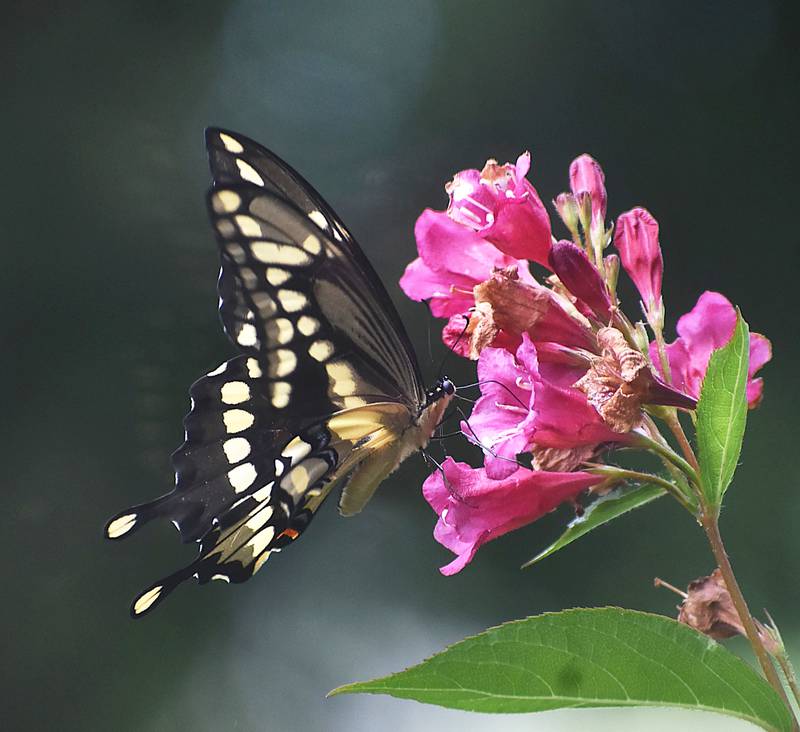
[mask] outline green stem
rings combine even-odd
[[[698,476],[700,471],[699,463],[677,415],[677,410],[671,408],[668,413],[665,420],[667,425],[677,441],[685,458],[692,466]]]
[[[793,717],[793,729],[798,731],[798,726],[790,703],[773,664],[771,658],[762,641],[735,575],[720,534],[716,512],[708,510],[708,507],[704,507],[701,522],[731,598],[751,646],[767,679],[785,703]]]
[[[699,485],[699,478],[696,469],[688,462],[674,451],[669,445],[661,443],[645,435],[638,433],[637,440],[637,445],[652,451],[672,464],[681,470],[696,486]]]
[[[638,481],[644,483],[649,483],[657,485],[663,488],[679,502],[685,509],[694,514],[695,512],[679,489],[675,484],[657,475],[611,466],[600,465],[595,467],[590,468],[588,472],[598,475]]]
[[[800,689],[794,669],[788,657],[785,653],[781,653],[776,659],[786,679],[786,681],[792,692],[796,702],[800,707]]]

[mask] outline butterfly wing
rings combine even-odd
[[[396,342],[395,348],[405,353],[405,359],[412,365],[416,382],[421,384],[421,378],[412,346],[406,330],[379,277],[349,231],[331,207],[313,187],[293,168],[274,153],[253,140],[234,132],[217,128],[207,128],[206,133],[206,144],[209,156],[209,163],[214,183],[217,187],[248,183],[262,187],[294,205],[336,242],[349,261],[349,266],[359,271],[363,286],[380,309],[385,320],[387,336]]]
[[[241,583],[261,567],[270,552],[299,537],[328,493],[353,473],[359,491],[342,509],[347,513],[360,509],[379,481],[399,462],[399,447],[425,399],[415,360],[392,322],[397,316],[384,291],[383,300],[370,281],[374,273],[365,270],[351,254],[355,243],[337,219],[323,231],[306,211],[285,198],[286,188],[239,181],[229,186],[218,182],[209,194],[209,210],[221,251],[220,311],[224,329],[241,353],[191,386],[192,410],[185,420],[186,440],[172,457],[176,472],[176,489],[157,500],[122,511],[107,524],[106,535],[113,540],[127,536],[157,515],[173,520],[184,541],[200,541],[200,555],[190,565],[152,585],[133,602],[132,613],[136,617],[154,608],[177,584],[194,575],[201,583],[216,578]]]

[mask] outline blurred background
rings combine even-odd
[[[359,518],[344,520],[327,504],[304,539],[244,586],[185,586],[142,623],[129,620],[128,603],[136,591],[195,556],[169,525],[154,526],[127,542],[110,545],[100,534],[108,515],[172,488],[169,454],[180,444],[189,383],[232,354],[216,316],[217,253],[203,205],[209,178],[201,133],[209,123],[238,130],[276,150],[313,182],[348,224],[377,268],[410,328],[426,376],[434,376],[442,354],[437,328],[424,306],[403,299],[396,282],[415,252],[412,224],[424,206],[445,207],[443,185],[456,170],[533,151],[532,180],[546,202],[567,187],[567,166],[578,153],[590,152],[606,169],[610,217],[641,203],[659,219],[666,264],[664,290],[671,326],[705,288],[723,291],[774,344],[763,406],[750,415],[750,431],[721,524],[735,567],[753,608],[768,607],[800,654],[797,533],[800,509],[792,458],[797,455],[798,351],[797,121],[799,112],[798,3],[523,2],[484,3],[431,0],[286,3],[230,0],[211,3],[4,2],[0,46],[3,97],[0,208],[2,239],[4,470],[2,707],[5,730],[481,730],[670,730],[749,729],[748,725],[701,714],[648,711],[559,712],[525,717],[482,717],[380,697],[323,697],[334,686],[400,669],[486,626],[546,610],[612,604],[673,615],[677,597],[652,585],[656,574],[680,586],[714,568],[701,531],[667,499],[605,527],[534,569],[521,572],[518,566],[552,540],[571,517],[568,509],[484,547],[463,573],[446,579],[436,569],[452,556],[431,538],[436,517],[422,498],[423,460],[411,458]],[[448,368],[457,382],[473,380],[470,363]]]

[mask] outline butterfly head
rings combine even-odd
[[[456,391],[456,386],[447,376],[439,378],[435,385],[426,392],[426,406],[438,401],[447,396],[453,396]]]

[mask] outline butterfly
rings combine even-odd
[[[335,488],[340,488],[339,511],[347,516],[360,512],[380,484],[405,458],[426,446],[454,394],[455,386],[445,376],[426,391],[408,334],[381,281],[349,231],[321,196],[289,165],[258,143],[231,131],[209,127],[206,140],[213,183],[207,197],[208,211],[219,247],[221,265],[218,283],[220,317],[224,331],[239,353],[195,382],[190,388],[191,410],[184,420],[185,441],[171,457],[177,480],[171,493],[120,512],[106,523],[105,536],[113,541],[129,536],[157,516],[172,520],[184,542],[199,542],[199,554],[189,565],[153,583],[132,601],[131,616],[140,617],[154,609],[177,585],[193,577],[203,584],[215,579],[239,584],[254,575],[272,554],[295,541],[308,526],[320,505]]]

